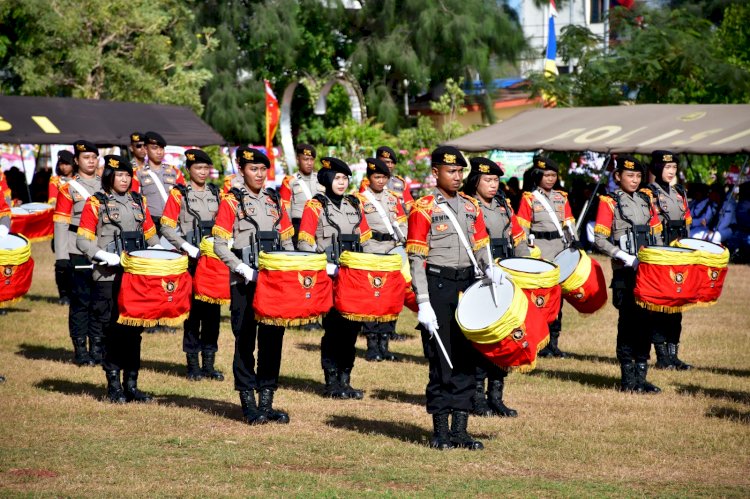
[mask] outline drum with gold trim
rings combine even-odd
[[[34,266],[34,261],[31,255],[31,246],[29,241],[24,235],[10,233],[0,239],[0,285],[0,308],[5,308],[18,301],[27,293],[31,285]]]
[[[472,343],[475,348],[494,364],[508,371],[528,372],[534,368],[538,351],[548,344],[549,336],[548,328],[543,316],[536,307],[530,306],[525,294],[521,288],[509,280],[494,286],[494,299],[491,283],[486,279],[475,282],[461,295],[455,314],[456,320],[463,333]]]
[[[339,259],[340,267],[334,285],[334,306],[341,315],[351,320],[362,321],[388,322],[397,320],[405,302],[406,281],[402,273],[403,259],[399,254],[388,254],[360,253],[344,251]]]
[[[561,296],[561,288],[559,282],[560,271],[558,266],[552,262],[526,257],[519,257],[515,258],[507,258],[497,263],[524,292],[528,298],[530,304],[539,309],[548,324],[556,320],[560,310]]]
[[[326,272],[326,255],[312,252],[298,252],[276,251],[260,253],[258,262],[259,270],[253,305],[256,320],[262,323],[281,326],[298,326],[316,322],[333,307],[333,284]]]
[[[119,316],[117,323],[135,326],[152,327],[157,325],[174,326],[182,324],[189,314],[192,292],[192,279],[188,271],[188,256],[175,251],[158,249],[148,249],[122,253],[121,264],[124,271],[118,299]]]
[[[226,304],[230,303],[230,273],[229,269],[219,258],[214,251],[214,237],[204,237],[201,241],[199,246],[200,250],[200,256],[197,263],[193,280],[193,291],[195,299],[201,301],[214,304]]]
[[[13,233],[23,234],[30,242],[36,242],[48,240],[53,237],[53,217],[54,207],[45,203],[27,203],[17,207],[11,208],[11,224],[10,231]]]
[[[729,250],[722,245],[698,239],[688,238],[682,238],[672,242],[673,246],[684,248],[688,248],[696,250],[696,266],[701,284],[698,293],[697,299],[700,304],[707,305],[711,305],[715,303],[721,294],[728,269],[729,255]]]
[[[698,260],[698,255],[696,251],[688,248],[651,246],[641,248],[638,253],[639,264],[637,269],[634,292],[635,300],[638,305],[649,310],[667,313],[678,313],[688,309],[698,303],[699,291],[703,282],[700,270],[696,264]]]
[[[563,298],[581,313],[588,314],[596,312],[603,307],[607,300],[607,288],[603,270],[597,261],[592,259],[582,250],[569,248],[562,251],[555,256],[554,261],[560,268],[560,276],[559,280]]]
[[[412,287],[412,279],[410,269],[410,263],[408,259],[408,256],[403,246],[397,246],[388,252],[388,254],[399,254],[402,259],[402,267],[401,271],[406,281],[406,289],[404,303],[406,307],[415,312],[418,312],[418,305],[416,301],[416,295]]]

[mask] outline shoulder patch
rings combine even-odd
[[[471,202],[474,206],[478,208],[479,207],[479,203],[477,199],[471,196],[469,196],[463,192],[462,191],[458,191],[459,196]]]
[[[418,199],[415,203],[415,207],[419,208],[424,209],[430,208],[434,202],[434,196],[432,195],[428,195]]]

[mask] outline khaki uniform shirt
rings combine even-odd
[[[401,207],[400,200],[392,193],[385,189],[379,193],[375,193],[367,186],[366,191],[370,193],[380,205],[388,218],[391,229],[394,232],[392,240],[380,241],[372,238],[368,252],[385,254],[397,246],[406,242],[407,228],[407,219]],[[368,225],[374,234],[389,235],[388,227],[382,217],[378,212],[375,206],[363,193],[357,196],[360,200]],[[393,222],[398,222],[399,231],[392,227]]]
[[[333,224],[338,226],[342,234],[359,234],[363,252],[371,252],[371,231],[361,205],[356,206],[348,196],[343,197],[340,207],[336,207],[334,203],[324,196],[326,201],[325,209],[318,199],[313,199],[306,204],[301,223],[298,241],[298,247],[299,251],[323,253],[333,244],[334,236],[338,237],[339,233]]]
[[[547,194],[541,187],[535,190],[546,198],[556,216],[566,238],[567,244],[560,238],[546,240],[535,236],[534,245],[539,248],[544,259],[552,261],[557,254],[571,244],[570,230],[566,227],[566,222],[575,223],[567,197],[565,192],[553,189]],[[528,234],[535,232],[552,232],[559,233],[546,207],[530,192],[524,192],[517,215],[520,224]]]
[[[299,172],[285,178],[280,191],[281,196],[287,206],[286,207],[291,219],[301,219],[306,202],[309,201],[301,184],[303,183],[307,186],[311,196],[313,197],[318,193],[324,193],[324,188],[318,182],[316,173],[314,172],[310,175],[306,176]]]
[[[133,190],[142,194],[147,199],[152,216],[159,218],[162,216],[166,201],[163,198],[155,182],[148,172],[152,171],[161,182],[168,197],[171,189],[177,184],[185,184],[182,174],[177,167],[163,163],[160,166],[156,167],[149,164],[135,172],[137,184],[133,186]]]
[[[57,260],[69,259],[70,254],[81,255],[76,243],[76,232],[69,232],[72,226],[76,231],[88,196],[80,192],[67,182],[61,185],[58,195],[59,202],[55,204],[54,223],[55,255]],[[74,179],[91,195],[101,190],[101,179],[97,176],[90,178],[85,178],[75,175]]]
[[[202,190],[197,190],[188,185],[187,199],[184,198],[178,189],[172,189],[161,219],[162,227],[162,235],[173,245],[178,249],[186,241],[184,237],[195,229],[194,222],[205,222],[214,220],[218,211],[220,199],[210,191],[207,187]],[[199,220],[195,221],[193,214],[188,211],[188,207],[199,216]]]

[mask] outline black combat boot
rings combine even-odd
[[[187,369],[186,376],[188,380],[193,381],[199,381],[203,379],[203,374],[200,368],[199,361],[199,353],[186,353]]]
[[[657,360],[654,367],[658,369],[666,369],[670,370],[675,368],[675,367],[669,354],[668,348],[666,343],[654,343],[654,348],[656,355]]]
[[[550,350],[552,356],[559,358],[568,358],[568,353],[564,352],[559,349],[558,344],[560,334],[559,330],[555,332],[550,332],[550,338],[548,346]]]
[[[390,333],[380,333],[378,336],[378,347],[380,354],[384,360],[389,361],[399,361],[399,359],[396,355],[389,351],[389,341]]]
[[[6,380],[5,376],[1,375],[0,376],[0,383],[4,383]]]
[[[110,370],[105,372],[107,380],[107,398],[113,403],[123,404],[127,401],[125,397],[120,379],[120,370]]]
[[[325,386],[323,394],[326,397],[341,399],[348,398],[343,391],[338,379],[338,370],[334,368],[324,369]]]
[[[103,360],[104,352],[103,337],[89,337],[89,348],[90,356],[95,365],[101,365]]]
[[[493,413],[487,402],[485,395],[484,384],[484,380],[475,382],[475,391],[472,396],[472,413],[477,416],[488,417],[493,415]]]
[[[621,361],[620,365],[621,369],[621,382],[619,390],[623,392],[632,392],[636,389],[637,383],[636,379],[635,366],[634,362],[632,361]]]
[[[124,374],[124,391],[125,397],[128,402],[142,402],[144,403],[149,402],[153,399],[152,395],[141,391],[137,386],[138,376],[138,371],[126,371]]]
[[[259,391],[258,400],[259,409],[266,417],[270,421],[274,421],[278,423],[285,424],[289,423],[290,419],[288,414],[285,412],[273,409],[273,403],[274,391],[270,388],[265,388]]]
[[[467,429],[469,414],[465,411],[458,411],[454,410],[452,414],[452,422],[451,427],[450,440],[454,447],[459,448],[465,448],[471,450],[482,450],[484,447],[480,441],[475,440],[468,434]]]
[[[492,410],[493,414],[502,417],[518,417],[518,412],[514,409],[510,408],[505,405],[503,401],[504,379],[500,379],[498,380],[490,380],[488,385],[487,396],[489,407]]]
[[[217,381],[224,381],[224,376],[222,372],[215,369],[214,365],[215,361],[215,352],[211,352],[203,351],[202,354],[203,362],[202,373],[205,378],[211,379]]]
[[[339,371],[339,381],[342,392],[345,394],[345,398],[359,400],[363,399],[364,394],[362,390],[357,389],[353,388],[350,384],[351,370],[353,369],[350,368]]]
[[[379,362],[384,360],[379,348],[378,339],[378,333],[369,333],[366,335],[367,341],[367,351],[365,357],[366,361],[375,361]]]
[[[94,362],[90,356],[87,347],[87,342],[86,337],[74,337],[72,339],[74,350],[74,356],[73,363],[78,366],[93,366]]]
[[[433,414],[433,435],[430,441],[430,447],[440,450],[451,449],[453,445],[450,438],[449,421],[449,413],[443,414]]]
[[[693,366],[684,362],[678,358],[679,343],[668,343],[667,347],[670,359],[672,364],[676,370],[690,370]]]
[[[268,423],[268,418],[265,413],[264,413],[257,408],[254,393],[251,389],[246,391],[240,391],[239,394],[243,415],[247,423],[251,425],[258,425]]]
[[[636,386],[635,390],[640,393],[660,393],[662,389],[646,381],[648,367],[646,362],[635,362],[635,370]]]

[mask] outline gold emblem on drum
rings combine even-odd
[[[538,308],[542,308],[546,305],[548,297],[548,293],[547,295],[538,295],[533,292],[531,292],[530,296],[531,300],[535,305]]]
[[[2,267],[2,273],[5,277],[9,277],[12,276],[13,272],[13,266],[6,266]]]
[[[711,283],[710,288],[714,288],[717,281],[720,275],[720,271],[716,269],[712,269],[708,268],[707,271],[710,281],[711,279]]]
[[[688,270],[681,272],[676,272],[670,269],[670,277],[674,283],[678,285],[677,292],[681,292],[681,286],[687,278],[688,274]]]
[[[525,332],[523,329],[519,328],[512,332],[512,336],[514,340],[518,341],[522,340],[525,336]]]
[[[308,276],[304,276],[298,272],[298,280],[301,286],[306,290],[310,289],[314,287],[316,283],[317,277],[316,275]],[[311,298],[311,293],[308,291],[305,294],[305,298],[307,299]]]
[[[178,287],[178,283],[175,281],[169,281],[162,279],[161,282],[162,287],[166,293],[171,294],[175,292]]]
[[[374,296],[379,298],[380,294],[379,289],[385,285],[386,281],[386,276],[373,276],[368,272],[368,279],[372,287],[376,289]]]

